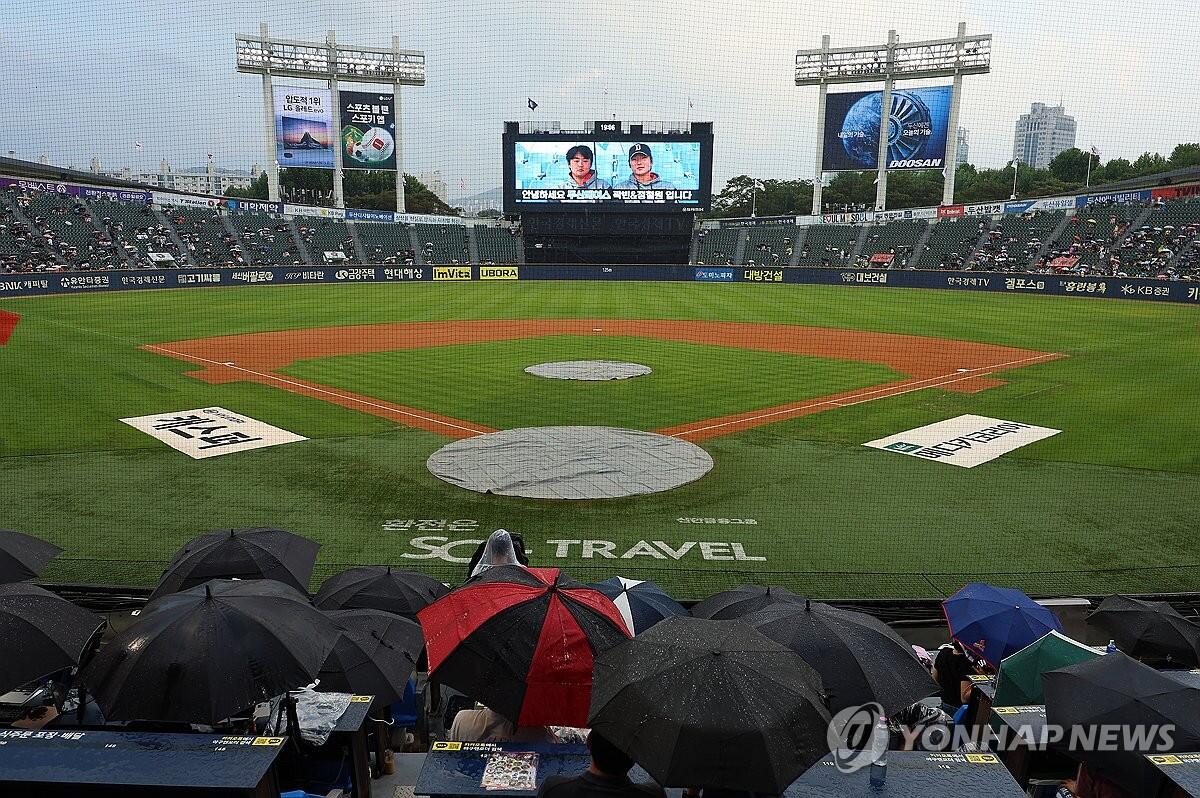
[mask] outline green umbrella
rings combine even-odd
[[[1002,660],[997,677],[993,706],[1044,705],[1043,674],[1049,671],[1088,661],[1102,655],[1100,651],[1072,639],[1056,631],[1051,631],[1036,641]]]

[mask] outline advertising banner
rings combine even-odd
[[[1076,197],[1076,207],[1084,207],[1088,205],[1100,203],[1125,203],[1148,202],[1152,197],[1152,191],[1147,189],[1139,191],[1109,192]]]
[[[1150,190],[1152,199],[1162,199],[1166,200],[1175,199],[1182,199],[1200,196],[1200,184],[1194,184],[1190,185],[1162,187]]]
[[[1060,433],[1061,430],[976,415],[963,415],[865,443],[864,446],[936,461],[967,468],[975,467],[1021,447]]]
[[[364,209],[345,209],[345,220],[381,222],[392,223],[395,219],[395,212]]]
[[[938,208],[917,208],[913,209],[902,209],[886,211],[876,211],[873,219],[877,222],[882,222],[908,220],[929,219],[937,218],[938,214]]]
[[[343,219],[346,213],[343,209],[323,207],[288,204],[283,204],[283,213],[287,215],[298,216],[304,216],[324,218]]]
[[[697,141],[654,141],[650,142],[557,140],[553,141],[516,141],[514,152],[515,201],[518,206],[534,204],[579,205],[615,204],[626,205],[702,206],[701,177],[701,144]]]
[[[222,198],[168,193],[162,192],[151,192],[151,200],[154,205],[165,206],[176,206],[210,208],[222,207],[226,201]]]
[[[396,171],[395,115],[394,98],[392,93],[341,91],[339,95],[340,144],[342,148],[342,169],[364,169]]]
[[[892,90],[889,117],[887,168],[896,170],[939,169],[944,167],[951,89],[950,85],[924,88]],[[828,171],[852,171],[873,170],[877,168],[879,138],[882,113],[882,90],[827,94],[826,116],[823,145],[823,170]]]
[[[950,206],[942,206],[937,208],[937,218],[957,218],[965,215],[965,208],[961,205],[952,205]]]
[[[15,188],[22,191],[41,193],[53,193],[90,199],[107,199],[115,201],[148,204],[151,200],[151,192],[143,190],[97,188],[53,181],[18,178],[0,178],[0,188]]]
[[[983,203],[969,204],[965,206],[965,215],[998,215],[1004,213],[1004,204],[1001,202],[987,202]]]
[[[245,212],[254,212],[276,214],[280,214],[284,211],[282,203],[278,203],[260,200],[236,199],[231,199],[226,201],[227,207],[231,210],[239,210]]]
[[[235,452],[255,449],[308,440],[303,436],[219,407],[211,407],[191,410],[165,412],[160,414],[119,419],[123,422],[194,459],[203,459]]]
[[[331,92],[326,88],[275,86],[274,91],[274,101],[276,136],[276,160],[281,168],[294,167],[333,169],[333,125]]]

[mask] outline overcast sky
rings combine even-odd
[[[500,137],[504,120],[711,120],[715,122],[714,190],[735,174],[784,179],[812,177],[817,90],[793,84],[794,54],[830,34],[834,47],[884,42],[891,27],[906,41],[953,36],[961,19],[970,33],[993,33],[993,72],[965,78],[960,123],[969,130],[972,163],[1000,167],[1010,157],[1014,122],[1033,102],[1062,103],[1078,122],[1078,147],[1098,146],[1103,158],[1168,151],[1180,141],[1200,141],[1200,85],[1189,55],[1200,37],[1200,5],[1193,0],[1161,0],[1148,6],[1123,0],[936,0],[843,0],[821,3],[769,0],[638,0],[423,0],[375,0],[370,3],[228,0],[198,3],[98,0],[6,0],[0,13],[0,57],[6,68],[0,91],[0,150],[82,168],[97,154],[106,169],[156,170],[161,157],[177,168],[201,165],[210,151],[219,165],[244,168],[266,161],[261,78],[235,72],[233,33],[257,33],[259,21],[268,23],[274,36],[318,41],[332,27],[342,42],[385,47],[399,34],[402,46],[426,51],[428,85],[403,91],[405,171],[418,174],[440,169],[452,196],[495,188],[500,183]],[[527,96],[540,103],[534,114],[526,108]]]

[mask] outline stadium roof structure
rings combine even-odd
[[[991,70],[991,33],[915,42],[836,48],[825,47],[798,51],[796,55],[795,82],[797,86],[837,83],[858,83],[873,79],[881,81],[889,77],[894,80],[951,77],[962,74],[984,74]]]

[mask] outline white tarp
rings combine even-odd
[[[543,363],[527,367],[524,371],[535,376],[554,379],[594,381],[618,380],[651,374],[653,369],[640,364],[606,360],[576,360]]]
[[[964,415],[865,443],[865,446],[969,468],[988,462],[1002,455],[1029,444],[1058,434],[1061,430],[976,415]]]
[[[160,414],[119,419],[125,423],[196,459],[203,459],[235,452],[256,449],[307,440],[307,438],[279,428],[232,412],[219,406],[200,409],[170,412]]]

